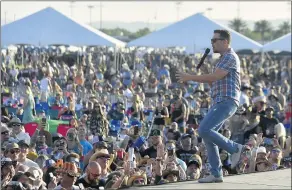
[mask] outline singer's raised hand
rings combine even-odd
[[[175,75],[179,82],[183,82],[190,81],[191,80],[190,76],[192,75],[182,72],[177,72],[176,75]]]

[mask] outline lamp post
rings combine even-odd
[[[240,1],[238,1],[237,4],[237,18],[240,18]]]
[[[72,18],[73,16],[73,9],[75,1],[70,1],[70,12]]]
[[[179,17],[180,7],[182,3],[183,2],[179,1],[177,3],[176,1],[177,14],[177,20],[179,20]]]
[[[103,7],[102,2],[100,2],[100,31],[102,28],[102,9]]]
[[[212,8],[207,8],[206,11],[208,14],[207,14],[210,18],[211,16],[210,12],[214,9]]]
[[[92,9],[95,7],[92,5],[88,5],[90,17],[90,27],[92,24]]]

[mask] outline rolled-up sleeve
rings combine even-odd
[[[235,64],[234,66],[235,61],[233,56],[231,55],[228,55],[224,56],[221,60],[216,66],[216,68],[218,68],[224,70],[228,72],[230,72],[230,70],[235,68]]]

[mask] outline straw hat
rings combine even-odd
[[[262,146],[257,149],[257,154],[262,153],[266,155],[267,153],[266,148]]]
[[[144,179],[145,183],[147,183],[147,178],[146,173],[141,171],[136,171],[138,172],[134,172],[136,173],[134,174],[130,177],[129,178],[127,182],[128,187],[129,186],[132,186],[132,184],[135,179],[142,178]]]
[[[8,124],[8,127],[10,127],[14,124],[19,124],[23,125],[23,124],[19,118],[15,117],[13,117]]]
[[[111,156],[108,151],[107,149],[100,149],[100,150],[93,154],[90,159],[89,161],[91,162],[92,161],[96,161],[97,158],[102,156],[106,157],[111,158]]]

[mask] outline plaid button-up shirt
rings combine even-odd
[[[212,103],[213,105],[228,99],[232,99],[235,101],[237,105],[239,105],[240,91],[240,87],[241,83],[240,78],[240,61],[237,55],[233,50],[234,49],[229,49],[226,53],[222,55],[220,59],[216,65],[213,70],[213,72],[218,68],[227,71],[228,73],[225,77],[212,83],[211,90]]]

